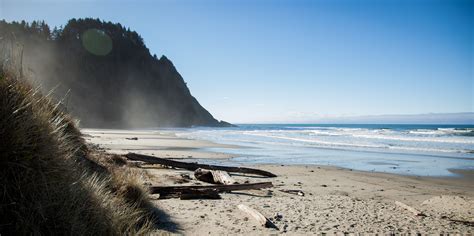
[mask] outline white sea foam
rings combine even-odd
[[[262,136],[274,134],[284,135],[285,136],[289,134],[299,134],[302,136],[306,135],[315,137],[324,136],[344,136],[362,139],[387,140],[413,142],[428,142],[439,143],[468,144],[466,145],[474,144],[474,138],[470,138],[462,136],[450,136],[446,135],[442,136],[425,135],[428,134],[437,134],[441,133],[446,134],[446,131],[431,130],[421,131],[400,132],[382,129],[376,129],[372,130],[364,129],[342,128],[335,128],[331,129],[318,130],[314,129],[306,130],[278,130],[264,131],[260,130],[254,131],[244,131],[244,134],[252,135],[259,134]],[[416,135],[418,134],[424,134],[422,135]]]
[[[178,130],[176,135],[183,137],[208,140],[221,143],[234,144],[247,147],[248,148],[219,150],[234,153],[238,157],[232,160],[239,162],[272,163],[285,164],[320,164],[333,165],[362,170],[374,171],[384,171],[396,173],[424,175],[450,175],[449,168],[474,168],[474,140],[472,128],[455,128],[417,127],[413,128],[400,126],[396,126],[391,129],[385,128],[376,128],[364,126],[358,127],[285,126],[281,125],[254,125],[225,129],[199,128]],[[390,168],[390,166],[377,165],[371,164],[380,161],[396,164],[397,168]]]
[[[448,149],[437,148],[419,147],[402,146],[398,146],[387,144],[382,145],[382,144],[359,143],[351,142],[344,143],[344,142],[325,141],[316,139],[312,139],[298,138],[283,136],[274,135],[261,132],[248,132],[245,134],[256,136],[264,137],[268,138],[281,139],[301,142],[310,143],[314,145],[325,148],[359,148],[382,149],[401,150],[405,151],[428,152],[458,153],[459,152],[468,152],[468,150]],[[398,139],[390,138],[386,139],[395,140],[412,141],[417,139],[404,139],[402,138]],[[376,137],[357,135],[353,137],[363,137],[376,138]],[[426,139],[422,141],[427,141]]]
[[[355,134],[351,136],[358,138],[373,139],[393,140],[397,141],[418,142],[428,142],[445,143],[449,143],[470,144],[474,144],[474,140],[470,140],[461,138],[440,138],[432,137],[434,138],[426,137],[418,137],[414,136],[412,137],[408,136],[402,137],[404,136],[393,136],[375,135],[359,134]]]
[[[374,150],[381,151],[386,150],[421,153],[425,152],[432,153],[471,153],[474,148],[474,137],[470,136],[460,136],[456,134],[466,134],[472,132],[472,129],[459,129],[449,128],[427,129],[401,129],[397,130],[380,128],[376,129],[344,127],[294,127],[289,126],[285,127],[274,127],[267,129],[262,128],[254,129],[208,130],[195,130],[187,135],[191,135],[195,138],[202,138],[209,139],[220,142],[226,140],[235,144],[244,143],[272,145],[321,147],[321,148],[354,150]]]
[[[354,144],[338,142],[330,142],[313,139],[295,138],[289,137],[272,135],[268,134],[260,133],[253,133],[249,135],[251,135],[272,138],[282,139],[295,141],[306,142],[318,144],[323,144],[329,146],[340,146],[355,147],[376,148],[386,148],[386,146],[385,145],[381,145],[361,144]]]

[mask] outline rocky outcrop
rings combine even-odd
[[[81,127],[132,128],[210,126],[232,126],[228,123],[216,120],[192,95],[182,77],[169,59],[164,56],[158,59],[156,55],[152,56],[139,35],[120,25],[95,19],[71,19],[64,28],[50,31],[46,24],[37,22],[33,24],[0,22],[0,49],[5,60],[6,51],[11,50],[10,54],[22,54],[22,73],[29,73],[34,83],[40,84],[45,92],[55,88],[52,95],[62,100],[65,107],[74,115],[81,120]]]

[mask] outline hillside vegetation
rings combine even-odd
[[[227,122],[219,122],[192,96],[185,82],[170,60],[164,56],[159,58],[151,54],[140,35],[121,25],[94,19],[72,19],[62,28],[52,30],[43,22],[11,22],[0,21],[0,59],[9,60],[6,56],[13,52],[21,55],[22,60],[18,63],[22,65],[21,73],[27,75],[33,84],[40,85],[43,93],[54,89],[52,96],[58,99],[64,99],[70,113],[81,120],[81,127],[114,127],[123,128],[211,126],[229,126]]]

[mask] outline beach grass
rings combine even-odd
[[[144,234],[153,231],[153,207],[149,201],[147,192],[143,189],[138,171],[122,166],[117,160],[110,157],[112,161],[107,161],[107,156],[91,152],[86,145],[74,119],[63,111],[62,104],[40,93],[38,89],[29,85],[24,78],[20,78],[20,73],[11,73],[4,66],[0,73],[0,193],[0,234],[35,234],[105,235]]]

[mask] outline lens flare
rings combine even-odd
[[[82,35],[82,44],[85,49],[92,54],[99,56],[104,56],[110,53],[113,47],[111,38],[103,31],[98,29],[90,29],[85,31]]]

